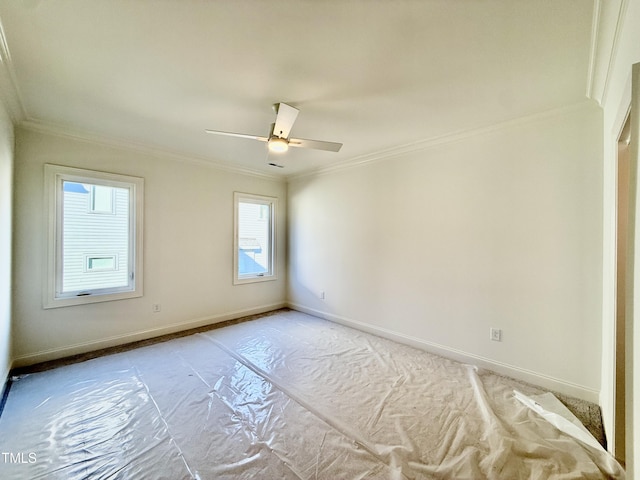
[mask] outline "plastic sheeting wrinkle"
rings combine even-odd
[[[157,412],[159,417],[163,424],[170,438],[170,442],[175,446],[178,451],[178,455],[182,460],[188,472],[194,480],[201,480],[196,471],[195,475],[193,471],[190,467],[184,454],[174,437],[171,433],[169,426],[149,388],[146,382],[144,382],[144,377],[138,368],[134,366],[135,372],[146,391]]]
[[[311,413],[354,442],[354,444],[362,448],[382,463],[388,465],[392,471],[398,471],[398,475],[397,479],[409,479],[402,473],[402,469],[396,466],[392,456],[391,462],[382,455],[375,446],[371,444],[357,433],[347,426],[339,422],[315,408],[300,395],[293,391],[293,389],[285,387],[278,379],[269,374],[249,360],[231,349],[218,340],[207,335],[204,335],[207,339],[258,375],[270,382],[278,389]]]
[[[394,392],[394,391],[403,380],[399,377],[388,389],[384,396],[382,397],[373,410],[374,412],[368,422],[368,428],[374,429],[378,422],[382,416],[389,399]]]
[[[320,443],[316,457],[315,474],[315,478],[318,478],[319,472],[319,468],[322,451],[325,444],[327,433],[325,432]]]
[[[178,352],[178,356],[184,364],[188,367],[200,381],[202,381],[204,385],[211,389],[211,385],[206,380],[193,366],[184,356],[179,353]],[[210,418],[214,400],[214,392],[210,391],[208,394],[209,399],[206,420],[209,420]],[[220,383],[220,380],[217,382]],[[215,385],[213,388],[215,389]]]
[[[269,441],[264,438],[264,432],[260,431],[258,426],[260,422],[255,421],[255,411],[251,418],[246,418],[246,412],[251,410],[251,401],[239,402],[230,402],[222,392],[226,378],[224,376],[219,378],[213,387],[213,389],[209,394],[211,399],[215,395],[229,410],[233,412],[237,422],[242,425],[251,435],[255,446],[261,444],[265,446],[271,454],[275,455],[290,473],[301,480],[305,479],[304,475],[295,470],[294,466],[285,458],[269,446]],[[232,471],[236,468],[251,464],[260,458],[260,454],[255,454],[247,458],[229,464],[225,466],[226,469]],[[273,407],[269,407],[269,413],[264,416],[269,417]],[[237,389],[233,389],[235,394],[241,393]],[[245,413],[243,413],[238,407],[244,407]]]
[[[485,458],[482,462],[483,466],[487,467],[490,471],[499,472],[503,471],[509,459],[513,444],[510,432],[503,424],[501,419],[494,413],[488,400],[486,392],[477,374],[477,367],[471,365],[467,365],[467,370],[473,389],[475,398],[483,420],[485,424],[485,440],[489,443],[491,450],[498,453]]]

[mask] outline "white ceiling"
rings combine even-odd
[[[581,0],[217,0],[0,0],[0,15],[6,43],[5,66],[10,69],[21,106],[21,121],[179,154],[274,175],[292,175],[398,147],[578,103],[586,100],[593,61],[592,42],[595,1]],[[344,143],[339,153],[294,149],[269,161],[285,164],[284,170],[267,166],[265,143],[205,134],[205,128],[267,135],[274,116],[271,104],[282,101],[301,109],[291,136]]]

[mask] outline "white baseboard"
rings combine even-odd
[[[115,346],[147,339],[235,319],[250,315],[263,313],[286,307],[367,332],[465,363],[473,364],[492,371],[554,391],[599,404],[600,392],[591,388],[569,382],[537,372],[504,363],[387,329],[290,302],[279,302],[192,320],[128,334],[120,335],[22,355],[13,359],[11,368],[22,367]],[[2,378],[6,380],[8,372]]]
[[[464,363],[476,365],[494,372],[553,391],[598,404],[600,400],[600,392],[590,388],[540,373],[525,369],[442,345],[380,327],[311,308],[290,302],[286,305],[292,309],[364,331],[445,357]]]
[[[244,309],[192,320],[185,322],[176,323],[157,328],[104,338],[96,340],[31,353],[13,358],[12,368],[28,366],[43,362],[62,358],[106,348],[125,344],[191,329],[240,318],[251,315],[263,313],[283,308],[288,305],[284,302],[277,303]]]

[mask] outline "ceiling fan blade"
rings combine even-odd
[[[273,134],[281,138],[288,138],[292,127],[297,117],[299,110],[284,103],[279,103],[277,107],[277,113],[275,125],[273,130]]]
[[[289,146],[293,147],[308,148],[327,151],[338,152],[342,146],[342,143],[330,142],[314,140],[304,139],[295,139],[293,138],[289,140]]]
[[[252,139],[261,141],[266,142],[268,141],[268,137],[258,136],[249,134],[245,134],[229,132],[213,130],[208,130],[208,129],[204,131],[207,133],[225,136],[230,136],[235,137]]]

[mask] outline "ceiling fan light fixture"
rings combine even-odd
[[[271,137],[268,142],[268,147],[271,152],[278,153],[283,153],[287,151],[289,147],[286,139],[278,137]]]

